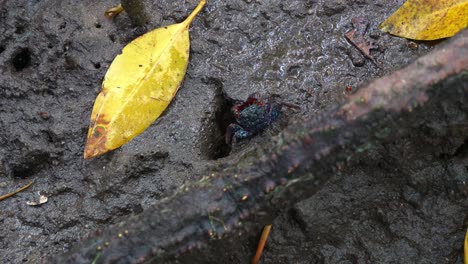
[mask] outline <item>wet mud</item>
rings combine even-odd
[[[186,77],[176,97],[164,114],[146,131],[118,150],[88,161],[82,158],[91,109],[104,75],[112,60],[129,41],[151,29],[182,21],[197,3],[193,1],[143,1],[149,16],[145,24],[138,27],[126,12],[109,21],[103,15],[105,10],[116,5],[116,1],[39,1],[13,0],[0,2],[0,194],[7,193],[33,180],[33,185],[28,190],[0,202],[0,255],[5,263],[39,263],[49,257],[63,254],[82,238],[132,215],[140,214],[162,199],[174,193],[181,185],[199,180],[205,171],[256,144],[264,146],[287,125],[304,117],[317,115],[335,106],[368,82],[401,68],[432,49],[437,43],[413,45],[410,41],[381,33],[375,28],[400,5],[404,1],[339,1],[210,1],[192,24],[190,60]],[[280,208],[261,263],[462,263],[462,242],[466,224],[468,165],[466,144],[449,144],[439,151],[428,152],[424,146],[411,144],[402,139],[381,146],[372,153],[366,153],[345,170],[335,176],[315,195],[288,208]],[[254,92],[277,94],[281,100],[300,105],[301,111],[286,112],[275,125],[253,138],[231,146],[224,144],[224,129],[234,120],[228,109],[238,100],[243,100]],[[238,240],[213,256],[197,257],[198,263],[247,263],[254,252],[262,225],[255,232],[241,235]],[[343,35],[353,28],[351,18],[364,15],[369,21],[368,35],[378,47],[370,51],[380,68],[362,55]],[[29,206],[25,202],[39,199],[38,191],[49,196],[48,202],[39,206]],[[447,115],[460,115],[448,104],[445,109]],[[437,131],[437,122],[427,123],[428,131]]]

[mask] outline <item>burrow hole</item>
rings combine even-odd
[[[12,64],[16,71],[21,71],[31,65],[31,53],[29,49],[27,48],[23,48],[16,52],[12,59]]]
[[[215,96],[215,111],[206,121],[204,129],[202,131],[201,140],[202,138],[201,151],[202,155],[207,159],[214,160],[228,156],[231,150],[231,146],[225,143],[225,133],[228,126],[235,121],[234,115],[232,114],[231,109],[234,104],[234,100],[226,96],[220,87]]]
[[[116,36],[114,34],[110,34],[109,37],[110,40],[114,43],[116,40]]]

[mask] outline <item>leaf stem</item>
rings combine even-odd
[[[31,181],[31,182],[24,186],[14,191],[1,196],[0,197],[0,201],[1,201],[10,197],[30,187],[33,183],[33,181]]]
[[[184,21],[183,23],[186,24],[187,28],[189,26],[197,14],[199,13],[206,3],[206,0],[201,0],[194,10],[191,13]]]

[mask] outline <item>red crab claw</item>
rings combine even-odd
[[[255,92],[250,95],[249,96],[245,102],[238,104],[237,104],[232,107],[232,112],[237,119],[242,111],[243,110],[249,106],[255,104],[263,105],[263,104],[260,99],[261,97],[259,92]]]

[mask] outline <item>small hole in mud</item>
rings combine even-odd
[[[113,42],[117,41],[116,40],[116,38],[114,34],[110,34],[109,37],[109,39]]]
[[[99,63],[94,63],[95,70],[96,69],[97,69],[101,68],[101,64]]]
[[[231,150],[231,146],[225,143],[225,133],[228,126],[235,121],[235,119],[231,111],[234,101],[226,96],[221,90],[215,97],[215,112],[208,119],[201,136],[202,140],[201,145],[201,149],[202,155],[211,160],[214,160],[228,156]]]
[[[12,169],[12,176],[15,178],[19,178],[23,179],[29,177],[32,173],[33,175],[33,170],[30,168],[26,166],[25,168],[20,167],[16,167]]]
[[[55,95],[54,91],[50,90],[52,89],[48,89],[43,92],[47,95],[53,96],[54,95]]]
[[[0,53],[4,52],[5,51],[5,47],[4,46],[0,46]]]
[[[95,27],[99,29],[100,28],[102,27],[100,23],[98,22],[96,22],[95,25]]]
[[[53,47],[53,45],[52,44],[48,44],[47,48],[48,46],[48,49],[52,49]]]
[[[464,141],[464,143],[456,149],[454,156],[461,157],[466,157],[464,156],[468,155],[468,139],[467,137]]]
[[[21,24],[17,24],[19,25],[16,25],[15,29],[15,33],[17,34],[21,34],[24,33],[25,29],[25,26]]]
[[[12,60],[12,64],[16,71],[20,71],[26,68],[31,65],[31,54],[29,49],[28,48],[24,48],[17,52],[16,54],[13,58]]]

